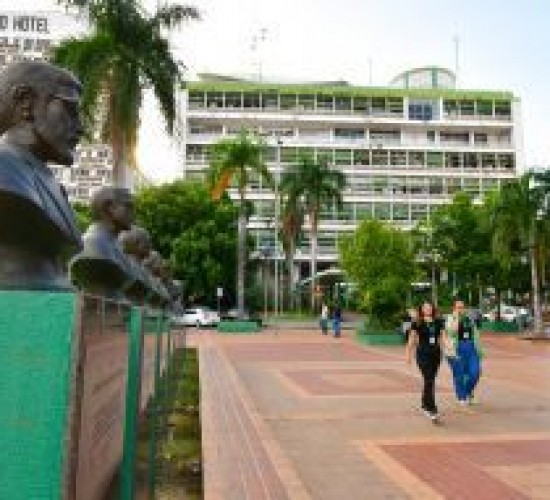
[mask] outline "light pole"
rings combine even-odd
[[[268,288],[267,284],[268,278],[268,259],[270,252],[269,247],[264,246],[260,246],[258,249],[262,259],[262,266],[263,290],[264,296],[263,300],[264,304],[264,319],[266,319],[268,313],[267,309],[268,299]]]
[[[274,292],[274,314],[278,316],[279,310],[279,239],[278,235],[280,214],[279,213],[279,185],[280,179],[281,157],[281,152],[282,140],[279,136],[276,141],[276,159],[275,182],[275,211],[274,234],[274,245],[275,249],[274,254],[275,261]]]
[[[537,224],[548,212],[548,192],[544,194],[538,205],[535,216],[532,222],[529,245],[529,253],[531,272],[534,324],[534,336],[542,336],[544,333],[539,282],[539,272],[538,267],[536,246],[537,240]],[[534,196],[537,196],[536,190],[540,190],[541,184],[536,176],[531,176],[529,186]]]

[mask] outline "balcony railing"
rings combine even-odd
[[[317,145],[331,147],[340,147],[344,145],[348,145],[352,148],[368,149],[373,150],[397,147],[402,148],[417,148],[432,149],[436,148],[445,150],[450,149],[496,150],[512,149],[514,147],[511,141],[489,141],[482,143],[474,143],[470,142],[445,140],[436,141],[432,141],[425,139],[417,139],[408,137],[400,138],[390,138],[372,139],[345,137],[336,137],[328,135],[318,135],[314,136],[302,135],[295,135],[293,136],[287,136],[282,139],[284,147],[309,146]],[[237,137],[236,133],[224,134],[203,133],[195,134],[189,133],[186,140],[190,143],[205,144],[210,144],[217,141],[222,137]]]

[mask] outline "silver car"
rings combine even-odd
[[[220,321],[218,313],[206,307],[193,307],[191,308],[187,308],[181,316],[174,318],[176,323],[181,325],[188,326],[204,327],[209,326],[216,326]]]

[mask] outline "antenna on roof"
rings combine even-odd
[[[457,88],[459,85],[459,46],[460,40],[458,34],[454,34],[456,35],[453,38],[454,43],[455,59],[455,84]]]
[[[253,35],[251,44],[250,48],[254,56],[256,54],[258,58],[257,62],[258,74],[258,80],[262,83],[263,75],[263,43],[265,42],[267,35],[267,28],[261,27],[258,33]]]

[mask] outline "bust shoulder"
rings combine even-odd
[[[17,150],[4,143],[0,143],[0,191],[7,192],[14,196],[25,198],[38,206],[42,205],[41,200],[37,193],[33,180],[33,172],[29,167],[25,158],[19,154]]]
[[[108,260],[116,263],[119,267],[124,268],[128,267],[128,258],[124,255],[117,239],[99,223],[96,222],[91,225],[83,236],[84,249],[82,253],[76,256],[82,258],[90,258]]]

